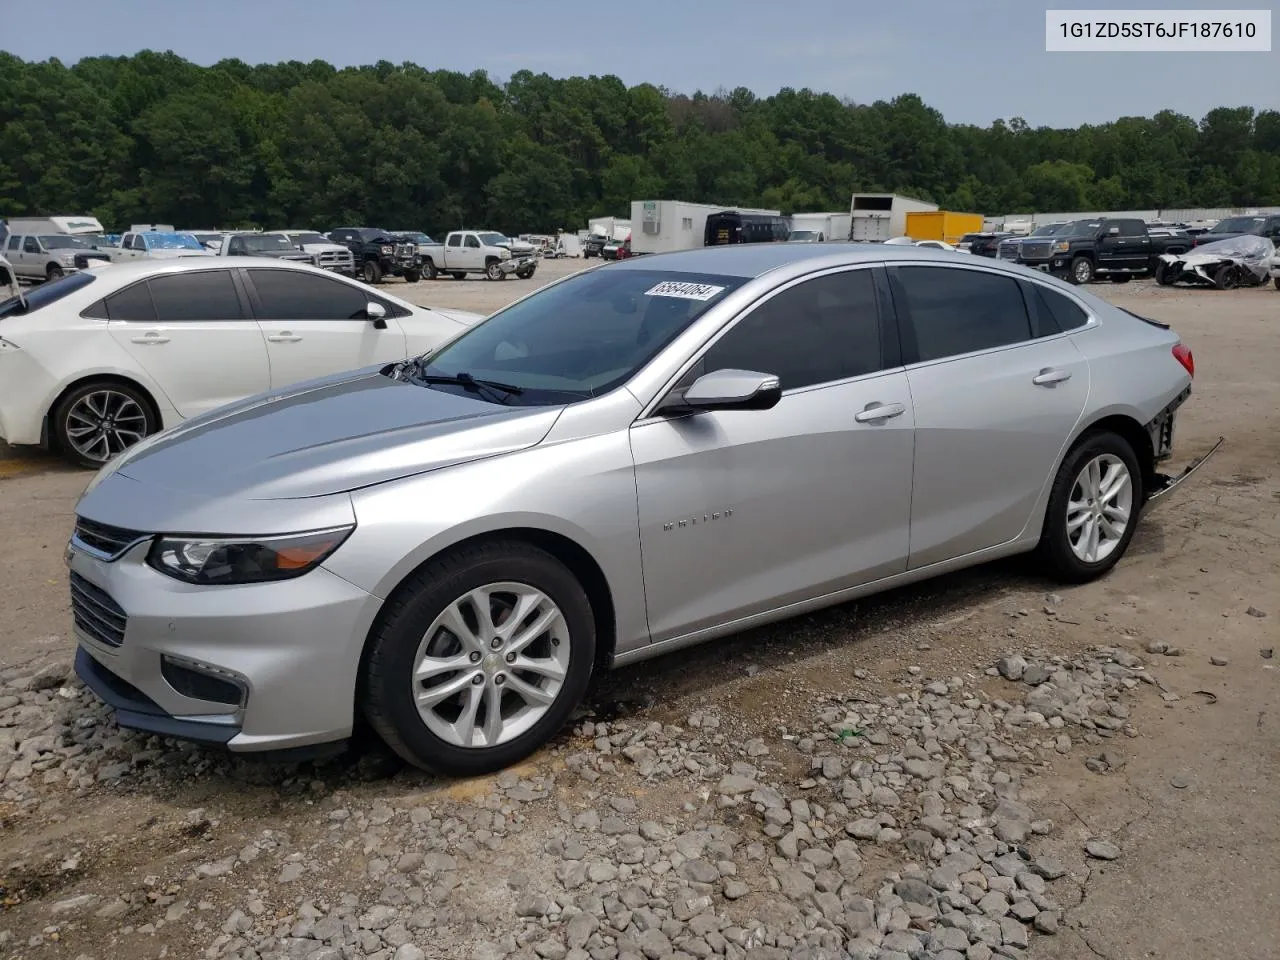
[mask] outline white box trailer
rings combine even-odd
[[[632,252],[639,254],[669,252],[703,247],[706,221],[709,215],[729,211],[746,214],[779,215],[779,211],[721,205],[701,204],[670,200],[632,201]]]
[[[14,218],[7,220],[8,233],[18,235],[100,235],[106,232],[101,223],[93,216],[59,216],[40,218]]]
[[[608,238],[621,241],[625,240],[632,231],[631,221],[623,218],[609,217],[589,219],[589,235],[604,236]]]
[[[938,211],[938,205],[891,193],[868,193],[864,194],[853,194],[850,209],[851,222],[850,239],[857,241],[880,242],[896,237],[904,236],[906,231],[906,213],[920,211]]]
[[[851,214],[838,212],[816,212],[814,213],[795,213],[791,215],[792,231],[812,231],[818,234],[813,242],[848,241],[851,227]]]

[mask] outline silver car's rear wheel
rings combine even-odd
[[[596,659],[596,616],[584,585],[564,563],[545,550],[521,540],[483,540],[462,545],[423,564],[395,590],[371,632],[359,679],[359,703],[374,730],[396,753],[412,764],[450,774],[477,775],[523,760],[559,730],[586,690]]]
[[[1112,454],[1102,454],[1088,461],[1077,476],[1067,505],[1066,530],[1072,552],[1084,563],[1098,563],[1108,558],[1123,540],[1132,516],[1133,485],[1129,469],[1120,458]]]
[[[449,604],[428,629],[419,646],[412,674],[412,690],[418,712],[428,729],[447,743],[464,748],[493,747],[519,737],[539,721],[556,699],[567,676],[571,654],[567,622],[558,606],[543,592],[525,583],[499,582],[473,589]]]
[[[1085,582],[1104,575],[1122,557],[1132,539],[1144,500],[1144,474],[1133,444],[1122,435],[1104,429],[1085,434],[1064,457],[1051,489],[1037,552],[1053,574],[1067,582]]]

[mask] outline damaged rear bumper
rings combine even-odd
[[[1190,462],[1179,475],[1173,477],[1160,473],[1154,475],[1155,483],[1150,485],[1144,501],[1149,504],[1162,498],[1194,474],[1218,451],[1225,441],[1225,437],[1221,435],[1208,451]]]

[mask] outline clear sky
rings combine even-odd
[[[407,60],[431,69],[486,70],[499,81],[521,68],[558,76],[614,73],[629,85],[647,81],[681,92],[745,86],[764,96],[784,86],[808,87],[865,103],[914,91],[951,121],[986,125],[996,118],[1024,117],[1031,125],[1074,126],[1171,108],[1198,118],[1214,106],[1280,107],[1280,43],[1269,53],[1046,53],[1045,8],[1121,6],[1109,3],[1032,0],[625,0],[372,0],[57,0],[52,6],[18,0],[0,0],[0,48],[32,61],[55,57],[69,64],[85,56],[169,49],[200,65],[234,57],[250,63],[322,59],[339,66]],[[1277,0],[1126,1],[1124,8],[1266,9]]]

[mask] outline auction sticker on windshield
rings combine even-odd
[[[657,284],[646,292],[645,296],[658,296],[701,301],[707,301],[724,291],[725,287],[713,285],[689,282],[664,281]]]

